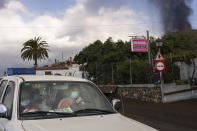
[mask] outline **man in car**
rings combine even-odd
[[[58,108],[69,108],[73,106],[77,106],[78,105],[83,104],[85,103],[81,96],[80,95],[80,91],[79,87],[76,86],[78,85],[72,85],[69,90],[69,97],[63,98],[59,103]]]

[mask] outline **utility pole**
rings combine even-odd
[[[148,56],[149,64],[152,64],[151,59],[151,55],[150,46],[149,35],[149,31],[147,29],[147,38],[148,50]]]
[[[131,53],[130,55],[130,84],[132,84],[132,74],[131,61]]]
[[[129,61],[130,65],[130,84],[132,84],[132,75],[131,62],[131,52],[130,55],[130,63]],[[130,40],[130,44],[131,44],[133,36],[129,36],[127,37],[132,37]],[[132,47],[131,46],[131,48],[132,48]]]

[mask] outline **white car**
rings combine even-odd
[[[155,129],[131,119],[127,118],[116,112],[112,106],[100,90],[96,86],[96,85],[89,81],[84,79],[71,77],[61,76],[36,76],[22,75],[20,76],[11,76],[5,77],[1,80],[0,87],[0,96],[1,100],[0,109],[0,131],[154,131]]]

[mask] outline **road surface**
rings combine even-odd
[[[197,131],[197,99],[193,100],[165,104],[159,103],[160,104],[154,103],[140,102],[135,100],[129,99],[124,99],[123,102],[124,103],[125,115],[131,118],[148,125],[162,131],[176,131],[174,130],[181,131]],[[119,112],[123,113],[122,108]]]

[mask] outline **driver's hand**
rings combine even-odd
[[[84,104],[84,102],[81,97],[79,97],[76,99],[76,103]]]
[[[59,104],[58,107],[59,108],[66,108],[70,107],[72,103],[72,99],[66,98],[64,99],[62,99]]]

